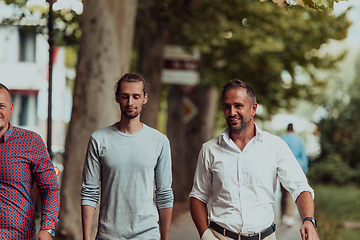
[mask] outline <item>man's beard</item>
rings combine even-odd
[[[136,113],[133,114],[133,113],[124,112],[123,115],[128,118],[131,119],[135,118],[140,114]]]
[[[234,119],[232,118],[228,118],[226,121],[231,131],[232,132],[236,133],[240,133],[247,129],[249,125],[250,121],[250,118],[248,121],[244,121],[244,118],[241,116],[239,116],[240,122],[240,124],[238,124],[234,125],[230,123],[231,119]]]
[[[131,112],[130,112],[126,110],[127,108],[126,106],[125,110],[122,113],[124,116],[130,119],[131,119],[135,118],[141,114],[142,110],[144,107],[144,106],[143,104],[141,108],[138,112],[138,108],[135,108],[135,110]]]
[[[124,109],[123,114],[124,116],[130,119],[136,118],[140,113],[141,111],[139,112],[135,111],[129,112],[125,110]]]

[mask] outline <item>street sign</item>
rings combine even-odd
[[[183,122],[186,123],[190,122],[197,114],[198,113],[198,109],[194,104],[187,96],[183,97]]]
[[[164,50],[163,65],[162,78],[162,82],[168,84],[192,85],[196,85],[199,81],[199,71],[198,73],[199,68],[200,54],[197,50],[192,53],[186,52],[182,46],[174,45],[166,45]]]

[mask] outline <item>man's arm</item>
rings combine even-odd
[[[159,213],[159,222],[160,228],[161,240],[168,240],[169,236],[171,222],[172,216],[172,212],[173,208],[172,207],[170,208],[159,209],[158,211]]]
[[[100,191],[101,165],[99,161],[99,152],[97,147],[99,146],[94,138],[90,137],[84,164],[83,169],[82,180],[81,201],[82,223],[83,235],[83,239],[90,240],[93,220],[95,214],[95,210],[97,205],[99,201]]]
[[[196,198],[192,197],[190,199],[190,210],[192,218],[195,224],[199,234],[200,238],[201,238],[204,233],[208,228],[207,215],[208,217],[207,205],[203,202]]]
[[[83,205],[81,206],[82,214],[82,222],[83,236],[83,240],[90,240],[91,234],[92,224],[95,212],[95,208],[91,206]]]
[[[42,216],[41,223],[41,230],[38,234],[36,239],[47,239],[48,235],[51,238],[50,234],[47,232],[42,230],[54,230],[57,225],[59,209],[60,207],[60,197],[59,186],[55,172],[54,167],[52,163],[46,147],[43,141],[39,135],[35,134],[33,138],[33,142],[31,144],[31,150],[32,162],[33,166],[32,171],[34,178],[35,183],[42,200],[42,207],[41,212]]]
[[[313,195],[309,192],[306,191],[301,193],[298,197],[296,201],[296,204],[300,214],[301,218],[303,219],[307,217],[314,217],[314,202],[312,196]],[[311,221],[305,221],[302,225],[300,229],[302,240],[317,240],[319,239],[317,235],[315,227]]]
[[[173,192],[171,187],[172,181],[171,156],[170,143],[168,139],[164,136],[163,141],[162,150],[158,158],[158,161],[156,165],[154,170],[155,174],[155,197],[159,215],[159,222],[160,228],[161,240],[168,240],[169,236],[172,214],[173,205],[174,197]]]

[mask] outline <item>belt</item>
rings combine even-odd
[[[227,230],[227,229],[222,227],[216,223],[212,221],[210,223],[210,227],[217,232],[223,235],[231,238],[235,240],[261,240],[275,232],[276,226],[274,223],[271,226],[259,233],[248,235],[243,235]],[[260,239],[259,237],[260,234]]]

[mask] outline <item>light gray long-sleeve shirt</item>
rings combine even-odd
[[[96,207],[101,190],[100,213],[98,223],[98,230],[96,239],[160,239],[159,227],[158,222],[159,218],[157,209],[169,208],[173,206],[173,193],[171,187],[172,182],[170,145],[166,136],[144,124],[142,130],[135,134],[127,134],[120,132],[115,125],[103,128],[93,133],[90,139],[83,170],[83,180],[81,196],[82,204]],[[156,202],[154,202],[154,179],[155,181],[155,196]]]

